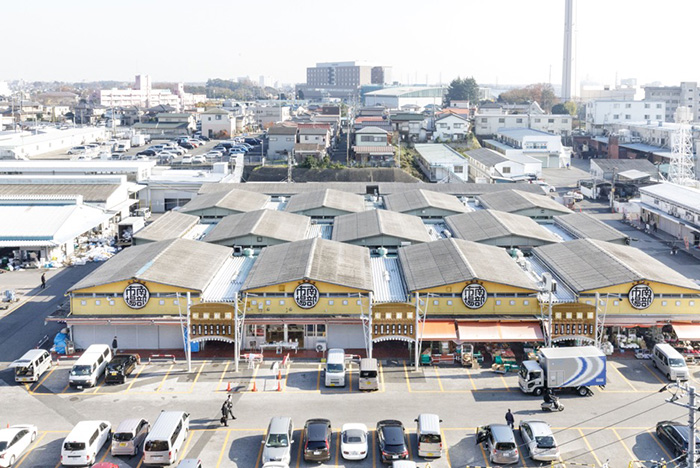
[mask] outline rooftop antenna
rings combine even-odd
[[[678,128],[674,133],[672,137],[672,151],[669,169],[669,181],[676,184],[686,186],[691,186],[695,184],[694,163],[693,159],[691,134],[689,125],[690,117],[690,113],[687,107],[682,106],[677,109],[676,114],[676,120],[678,124]]]

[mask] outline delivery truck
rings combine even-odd
[[[589,386],[606,386],[606,358],[604,353],[599,349],[593,346],[581,346],[583,347],[542,348],[538,351],[537,360],[525,360],[521,365],[519,373],[519,387],[525,393],[540,396],[547,387],[556,390],[572,390],[583,397],[590,394]]]

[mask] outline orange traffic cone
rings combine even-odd
[[[225,391],[230,392],[231,392],[231,383],[229,382],[227,382],[227,390]]]
[[[253,392],[257,392],[256,382],[255,379],[253,382],[253,386],[251,391]]]
[[[278,381],[277,391],[280,392],[282,391],[281,387],[281,383],[282,382]]]
[[[281,371],[282,370],[278,371],[277,380],[281,380],[282,376],[281,375]]]

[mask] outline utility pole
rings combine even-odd
[[[615,185],[617,174],[618,167],[614,167],[613,170],[612,178],[612,182],[610,194],[610,205],[611,211],[614,211],[615,188]]]
[[[695,414],[697,410],[696,403],[696,389],[687,382],[682,383],[678,382],[664,386],[660,391],[661,392],[665,390],[674,388],[681,392],[681,395],[674,393],[671,398],[667,399],[666,402],[688,409],[689,413],[688,425],[689,431],[688,448],[686,460],[686,464],[687,468],[696,468],[696,419]],[[684,391],[688,393],[688,403],[684,404],[677,401],[683,395]]]

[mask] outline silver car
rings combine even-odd
[[[113,456],[124,455],[135,456],[138,452],[140,447],[143,443],[150,429],[149,423],[144,419],[128,419],[121,422],[112,436],[111,453]]]
[[[494,424],[477,428],[476,444],[484,444],[484,449],[488,452],[491,463],[506,464],[511,464],[519,462],[519,455],[513,431],[508,425],[502,424]]]
[[[281,462],[287,464],[291,463],[291,447],[293,442],[292,438],[293,432],[293,424],[291,418],[287,417],[273,417],[270,421],[265,439],[261,442],[264,444],[262,455],[262,460],[263,464],[270,462]]]
[[[550,427],[546,422],[537,420],[520,421],[519,429],[521,437],[524,443],[528,448],[528,453],[533,460],[540,461],[549,461],[558,460],[560,455],[555,438]]]

